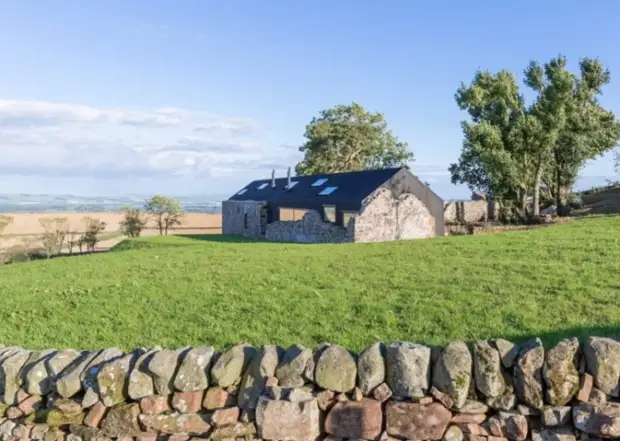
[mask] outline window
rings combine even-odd
[[[264,183],[260,184],[257,188],[259,190],[261,190],[267,187],[268,185],[268,183]]]
[[[279,221],[296,221],[301,220],[307,211],[302,209],[283,208],[279,208]]]
[[[246,212],[244,215],[244,229],[248,230],[248,215]]]
[[[337,188],[338,187],[326,187],[318,194],[321,195],[329,195],[334,192]]]
[[[243,189],[236,194],[238,195],[242,195],[247,192],[247,188],[245,188]]]
[[[343,212],[343,225],[345,228],[348,227],[349,220],[353,217],[355,217],[357,213],[355,212]]]
[[[326,178],[319,178],[310,185],[313,187],[317,187],[322,185],[328,181],[328,179]]]
[[[285,186],[285,189],[288,190],[292,189],[296,184],[297,186],[298,181],[291,181],[290,186],[288,185]]]
[[[333,206],[324,205],[323,208],[324,214],[324,218],[326,222],[330,222],[335,223],[336,221],[336,208],[337,207]]]

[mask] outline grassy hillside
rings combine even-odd
[[[310,345],[330,340],[358,350],[371,341],[401,339],[438,345],[454,338],[468,339],[499,336],[518,340],[536,334],[551,342],[564,335],[620,335],[620,216],[577,220],[554,227],[490,235],[453,237],[388,243],[340,245],[299,245],[226,241],[219,237],[186,238],[182,237],[150,238],[123,242],[115,252],[0,267],[0,343],[42,347],[70,347],[89,348],[113,345],[123,348],[157,344],[166,346],[212,344],[219,346],[243,340],[256,344],[301,342]]]

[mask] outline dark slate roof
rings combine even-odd
[[[287,178],[276,178],[276,188],[271,188],[271,179],[255,180],[233,195],[229,200],[244,201],[242,200],[263,201],[281,206],[287,206],[291,208],[301,208],[318,204],[336,204],[343,203],[347,205],[360,206],[365,198],[399,172],[403,168],[389,168],[383,169],[331,174],[322,174],[307,176],[291,176],[291,182],[298,182],[291,190],[286,190]],[[330,195],[318,195],[326,187],[338,187]],[[323,178],[328,180],[320,186],[311,186],[316,181]],[[267,184],[262,190],[257,189],[262,184]],[[243,194],[239,194],[243,189],[247,189]]]

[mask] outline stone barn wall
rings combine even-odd
[[[308,210],[299,221],[278,221],[268,224],[266,228],[266,239],[270,241],[283,242],[308,243],[340,243],[352,241],[351,233],[349,229],[336,225],[332,223],[323,221],[321,214],[314,210]]]
[[[32,440],[55,441],[158,440],[183,441],[319,440],[514,441],[563,441],[620,439],[620,344],[616,339],[591,337],[582,343],[572,337],[546,349],[538,338],[518,345],[502,339],[482,340],[467,344],[458,340],[439,348],[403,341],[372,344],[358,355],[336,344],[324,344],[313,350],[298,344],[285,349],[273,344],[257,348],[243,342],[219,351],[209,346],[176,349],[142,348],[127,352],[115,348],[88,351],[64,350],[31,351],[15,346],[0,348],[0,436],[3,441]]]
[[[353,229],[355,242],[372,242],[433,237],[435,234],[434,219],[430,214],[423,202],[411,194],[406,193],[397,198],[394,197],[389,189],[381,188],[364,200],[364,206],[359,215],[355,217]]]
[[[248,201],[233,201],[227,200],[222,202],[222,233],[226,235],[236,235],[251,238],[261,238],[261,225],[260,210],[265,205],[264,202]],[[247,215],[247,229],[246,226],[246,213]]]
[[[496,203],[491,203],[491,207],[489,207],[489,202],[485,200],[468,200],[464,201],[445,201],[444,210],[444,223],[473,222],[486,221],[489,217],[489,211],[493,209],[494,217],[497,217],[499,210],[499,205]]]

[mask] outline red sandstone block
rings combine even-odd
[[[378,400],[364,399],[360,401],[354,401],[343,403],[337,403],[329,412],[325,420],[325,431],[329,434],[340,438],[373,440],[378,438],[381,433],[383,418],[381,404]]]
[[[454,401],[450,396],[433,386],[430,390],[430,394],[437,400],[447,408],[451,409],[454,405]]]
[[[470,423],[466,423],[464,424],[460,424],[459,426],[464,434],[477,435],[481,436],[485,436],[485,437],[489,435],[488,431],[483,427],[477,424]]]
[[[137,440],[135,441],[157,441],[159,435],[155,432],[142,432],[137,435],[135,439]]]
[[[278,386],[279,382],[278,378],[276,377],[267,377],[265,383],[265,387],[271,387]]]
[[[482,424],[486,419],[486,414],[455,414],[451,420],[452,423],[461,424]]]
[[[182,413],[195,413],[199,411],[202,407],[203,391],[196,391],[194,392],[175,392],[172,399],[172,407]]]
[[[106,411],[106,407],[103,403],[98,401],[89,411],[84,419],[83,424],[89,427],[95,428],[98,427]]]
[[[5,414],[8,419],[12,420],[16,420],[21,418],[24,416],[24,412],[16,406],[11,406],[6,409]]]
[[[170,408],[167,396],[155,395],[145,397],[140,400],[140,408],[142,413],[147,414],[157,414],[167,412]]]
[[[19,403],[18,407],[25,415],[29,415],[37,410],[40,406],[42,402],[42,398],[37,395],[32,395],[27,398]]]
[[[185,435],[172,435],[168,437],[168,441],[187,441],[191,438],[189,436]]]
[[[20,388],[17,392],[16,397],[16,402],[19,403],[23,401],[29,397],[30,396],[25,390],[21,389]]]
[[[508,441],[508,439],[504,437],[492,436],[490,436],[486,439],[489,441]]]
[[[577,396],[577,400],[584,402],[588,402],[593,386],[593,376],[587,373],[584,373],[580,378],[580,387],[579,392]]]
[[[319,408],[323,411],[328,410],[335,402],[334,396],[335,396],[334,392],[329,390],[324,390],[317,394],[316,398],[318,403]]]
[[[374,389],[372,393],[374,398],[378,401],[382,402],[382,403],[388,400],[392,395],[392,391],[389,386],[385,383],[382,383]]]
[[[239,418],[240,413],[240,409],[237,407],[230,407],[232,408],[219,409],[214,412],[211,418],[212,425],[218,426],[231,425],[237,422]]]

